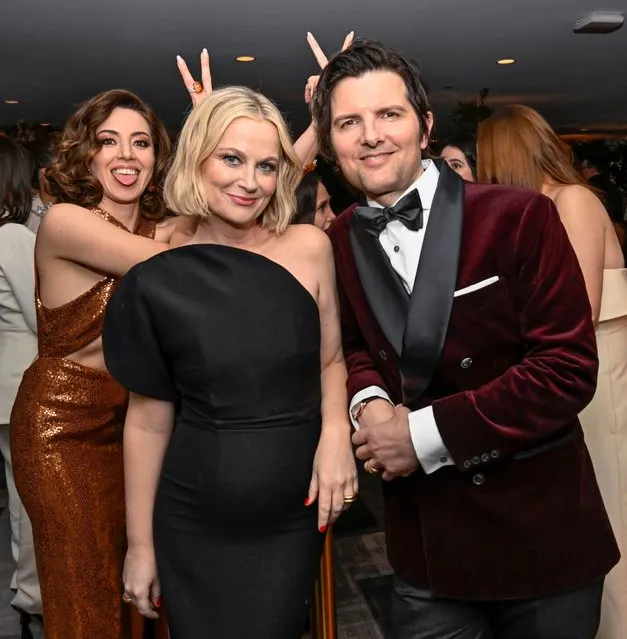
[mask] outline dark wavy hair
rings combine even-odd
[[[321,73],[319,81],[313,97],[311,109],[313,118],[317,125],[318,136],[321,155],[328,160],[334,160],[334,153],[331,141],[332,118],[331,113],[331,100],[333,92],[338,84],[346,78],[359,78],[369,72],[388,71],[398,74],[404,82],[407,90],[407,96],[418,118],[421,132],[426,133],[428,129],[428,115],[431,110],[428,98],[428,88],[422,76],[420,68],[416,61],[378,42],[364,39],[356,39],[346,50],[335,55]]]
[[[130,109],[140,114],[147,122],[151,133],[155,157],[155,165],[153,176],[154,191],[146,190],[141,199],[142,213],[145,217],[152,219],[160,219],[165,215],[166,209],[162,194],[162,188],[169,163],[171,150],[171,143],[165,127],[151,108],[137,96],[126,90],[117,89],[102,93],[92,98],[80,106],[67,122],[59,143],[56,161],[46,170],[43,179],[45,189],[59,203],[71,203],[88,208],[97,206],[102,199],[103,191],[101,184],[89,171],[89,164],[100,148],[97,136],[98,127],[107,119],[116,108]]]
[[[315,214],[317,206],[317,191],[320,181],[320,177],[313,171],[309,171],[302,179],[296,191],[296,213],[293,220],[293,224],[314,224]]]
[[[28,153],[21,144],[0,133],[0,226],[9,223],[25,224],[29,218],[32,202],[31,190],[32,162]]]

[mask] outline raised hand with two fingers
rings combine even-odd
[[[315,58],[319,65],[322,71],[328,64],[328,58],[311,32],[307,32],[307,41]],[[308,104],[311,102],[314,92],[319,80],[320,75],[313,75],[308,78],[305,89],[305,103]],[[341,51],[346,50],[351,44],[354,38],[354,33],[352,30],[345,38]]]
[[[185,61],[181,56],[177,56],[177,65],[187,91],[190,93],[193,106],[197,106],[201,102],[212,92],[212,80],[210,68],[210,60],[206,47],[201,53],[200,57],[201,69],[201,82],[196,81],[191,74]]]

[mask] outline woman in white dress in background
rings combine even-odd
[[[553,200],[577,256],[585,281],[596,331],[599,356],[599,369],[597,391],[592,401],[580,416],[588,448],[593,461],[598,483],[623,557],[606,578],[602,603],[601,618],[597,639],[625,639],[627,635],[627,276],[622,249],[611,220],[602,203],[574,167],[572,152],[537,112],[525,106],[512,106],[480,123],[478,137],[478,181],[531,188],[539,191]]]

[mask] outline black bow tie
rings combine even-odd
[[[409,229],[415,231],[419,230],[423,225],[423,209],[418,190],[414,189],[398,201],[394,206],[385,208],[380,208],[365,206],[358,206],[355,210],[355,214],[357,218],[363,225],[367,231],[376,237],[384,230],[388,223],[394,220],[398,220]]]

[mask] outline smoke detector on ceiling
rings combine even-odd
[[[573,27],[574,33],[597,34],[605,34],[614,32],[621,28],[624,22],[624,17],[621,13],[615,12],[592,12],[576,21]]]

